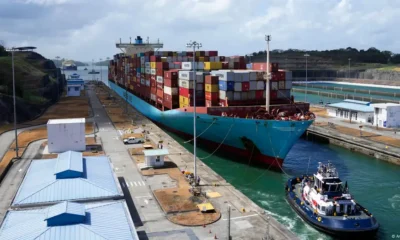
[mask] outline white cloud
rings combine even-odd
[[[272,34],[272,49],[296,48],[301,49],[326,49],[351,47],[366,48],[373,46],[377,48],[400,52],[400,31],[395,27],[400,18],[400,1],[390,0],[371,1],[351,0],[332,0],[328,1],[312,0],[183,0],[155,0],[151,1],[133,0],[87,0],[83,1],[73,0],[24,0],[23,5],[0,5],[0,37],[9,45],[17,45],[22,42],[39,47],[38,51],[50,58],[58,55],[79,60],[90,60],[111,56],[120,50],[115,48],[115,43],[120,37],[126,42],[140,34],[145,40],[148,35],[151,41],[156,41],[158,37],[164,42],[165,50],[183,50],[188,40],[197,40],[203,43],[204,49],[218,50],[225,55],[245,54],[265,49],[264,34]],[[23,8],[24,14],[18,14]],[[35,10],[30,11],[27,6]]]

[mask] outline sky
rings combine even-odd
[[[367,49],[372,47],[400,54],[400,31],[398,25],[400,21],[400,0],[146,0],[0,0],[0,39],[7,47],[36,46],[39,53],[48,58],[53,59],[57,57],[82,61],[110,57],[121,51],[114,46],[121,37],[123,42],[129,42],[129,37],[133,40],[139,35],[144,39],[149,38],[151,43],[159,40],[165,44],[163,50],[185,51],[187,43],[193,40],[200,42],[203,50],[218,50],[221,56],[243,55],[266,49],[265,34],[271,35],[270,49],[294,49],[321,50],[353,47],[359,49]]]

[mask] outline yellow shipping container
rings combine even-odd
[[[213,70],[217,70],[222,69],[222,62],[213,62],[214,66]]]
[[[222,68],[222,63],[220,62],[204,62],[204,70],[218,70]]]
[[[155,69],[156,67],[156,62],[150,62],[150,68]]]
[[[167,58],[161,58],[161,62],[167,62]]]
[[[204,62],[204,57],[199,57],[199,62]]]
[[[200,52],[198,50],[196,53],[197,58],[198,57],[200,57]]]
[[[205,91],[208,92],[213,92],[211,93],[219,92],[219,85],[217,84],[205,84]]]
[[[188,107],[188,105],[186,104],[180,103],[179,106],[181,108]]]
[[[188,105],[189,103],[189,99],[186,97],[180,95],[179,98],[180,105],[181,104]]]

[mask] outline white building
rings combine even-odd
[[[400,104],[390,103],[381,103],[379,104],[374,104],[370,105],[374,108],[374,125],[378,125],[379,127],[390,128],[400,128]]]
[[[48,153],[58,153],[68,151],[86,151],[85,132],[85,118],[76,118],[74,119],[50,119],[47,124],[48,140]]]
[[[374,107],[371,106],[369,102],[360,101],[348,99],[344,100],[344,101],[337,103],[327,105],[327,111],[328,115],[334,117],[348,120],[352,122],[365,123],[373,123],[374,119]]]
[[[169,153],[168,149],[153,149],[151,150],[143,150],[143,151],[145,158],[145,167],[162,167],[164,164],[164,157],[169,154]]]
[[[70,84],[68,85],[67,86],[67,96],[80,96],[81,92],[81,86],[77,84]]]

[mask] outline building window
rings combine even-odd
[[[75,87],[74,89],[75,91],[79,91],[79,87]]]
[[[157,156],[156,158],[156,162],[160,162],[160,156]]]

